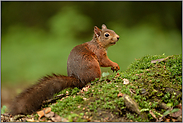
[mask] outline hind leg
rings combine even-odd
[[[81,82],[86,84],[90,82],[95,80],[96,78],[100,78],[101,74],[101,71],[99,66],[92,66],[92,68],[87,70],[87,71],[82,74],[81,76],[84,76],[80,79],[81,81]]]
[[[70,66],[73,68],[72,71],[69,69],[68,74],[68,76],[72,76],[79,79],[81,81],[81,85],[85,85],[90,82],[94,80],[96,79],[94,78],[100,78],[101,74],[100,66],[98,62],[95,58],[91,57],[90,56],[90,60],[82,60],[82,62],[81,63],[76,65],[77,64]]]

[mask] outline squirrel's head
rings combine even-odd
[[[106,25],[104,23],[102,26],[102,29],[99,29],[96,25],[94,28],[94,33],[95,37],[100,43],[104,48],[108,48],[110,46],[114,45],[119,39],[119,35],[116,34],[113,30],[107,29]]]

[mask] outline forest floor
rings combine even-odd
[[[13,117],[6,112],[6,107],[1,107],[1,122],[19,122],[23,121],[34,122],[98,122],[182,122],[182,54],[178,55],[167,56],[163,55],[147,55],[137,60],[130,65],[126,71],[122,71],[116,72],[111,75],[107,73],[103,73],[101,78],[94,81],[88,84],[81,89],[75,88],[73,89],[69,88],[62,91],[55,95],[53,99],[45,101],[41,111],[36,112],[31,115],[17,115]]]

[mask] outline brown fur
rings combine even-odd
[[[10,114],[14,115],[19,114],[30,114],[38,110],[41,106],[43,101],[48,99],[51,98],[54,94],[59,92],[64,89],[68,87],[79,87],[77,86],[81,83],[80,82],[78,79],[71,77],[61,75],[57,75],[53,74],[53,76],[45,76],[44,78],[40,79],[38,83],[29,88],[18,95],[12,103],[10,108],[11,110]]]
[[[53,74],[52,76],[46,76],[39,80],[39,82],[21,93],[15,98],[11,105],[10,110],[10,114],[14,115],[19,114],[30,114],[38,110],[41,106],[43,101],[44,101],[50,98],[56,93],[57,93],[62,90],[69,87],[75,87],[82,88],[88,83],[92,81],[96,78],[100,78],[101,74],[100,66],[103,67],[112,67],[110,68],[114,71],[118,71],[120,69],[117,63],[111,61],[107,56],[107,49],[108,47],[113,45],[118,41],[119,37],[114,31],[107,29],[107,27],[103,24],[101,29],[95,26],[94,29],[94,35],[92,40],[83,44],[77,46],[73,48],[73,49],[70,53],[67,63],[67,70],[68,76],[58,75]]]

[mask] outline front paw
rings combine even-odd
[[[120,68],[118,64],[116,63],[115,65],[111,67],[111,69],[114,73],[115,70],[117,72]]]

